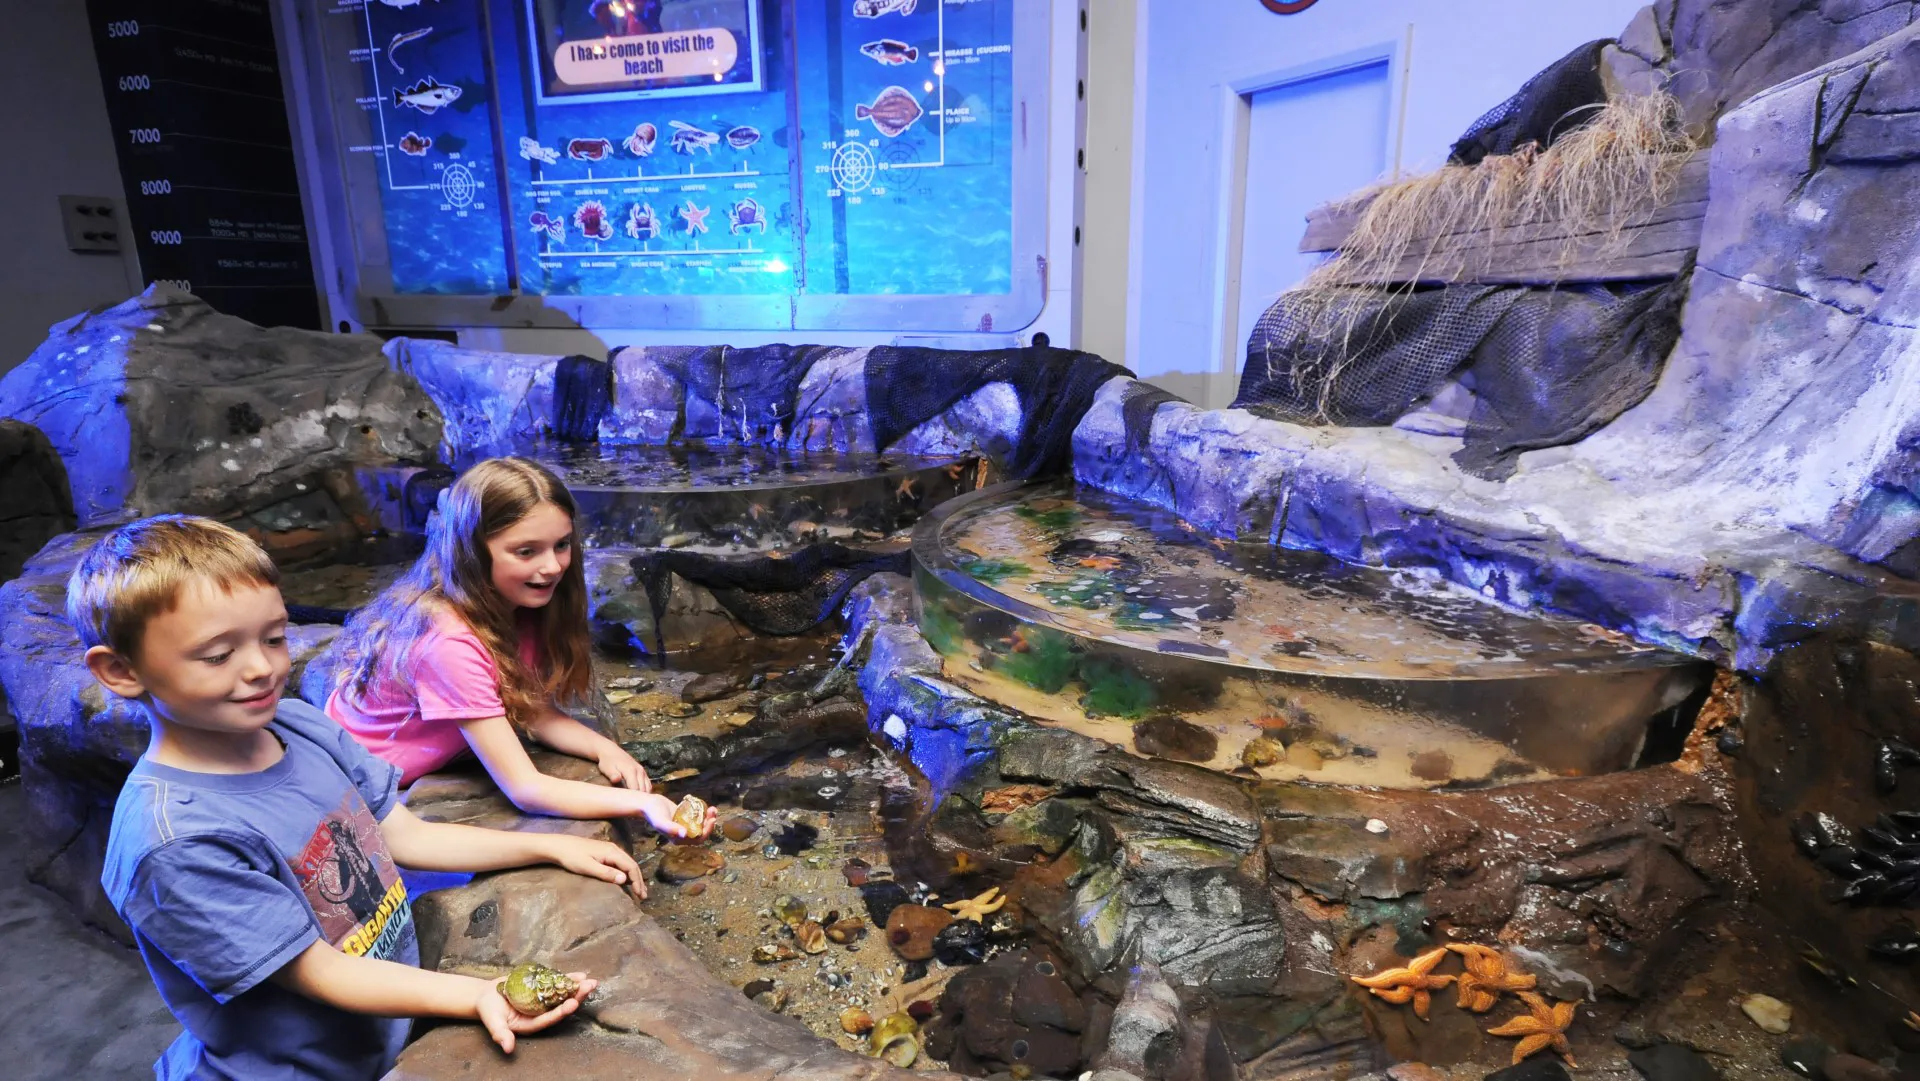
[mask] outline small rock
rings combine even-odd
[[[813,847],[819,836],[818,828],[806,822],[791,822],[782,828],[773,838],[773,846],[782,854],[794,856]]]
[[[1820,1068],[1825,1081],[1895,1081],[1898,1076],[1894,1070],[1856,1055],[1836,1052],[1828,1056]]]
[[[867,924],[856,917],[849,917],[833,922],[826,930],[827,937],[836,943],[844,944],[852,942],[864,934]]]
[[[723,698],[737,691],[744,685],[743,681],[738,675],[731,673],[711,673],[697,677],[686,685],[681,692],[682,700],[689,703],[703,703]]]
[[[1324,757],[1319,751],[1303,742],[1295,744],[1288,748],[1287,759],[1289,764],[1303,771],[1312,772],[1322,769],[1324,765]]]
[[[764,964],[776,963],[793,960],[801,956],[793,947],[783,942],[757,945],[751,955],[753,961]]]
[[[1720,1081],[1720,1074],[1705,1057],[1688,1047],[1674,1043],[1662,1043],[1628,1053],[1628,1061],[1649,1081]]]
[[[1278,764],[1286,758],[1286,749],[1283,743],[1270,737],[1262,736],[1251,741],[1244,749],[1242,755],[1242,763],[1249,768],[1259,768]]]
[[[653,680],[640,676],[617,677],[608,681],[606,685],[610,690],[620,690],[636,692],[650,689],[653,685]]]
[[[973,920],[957,920],[941,929],[934,937],[932,943],[934,955],[941,963],[950,966],[978,964],[984,961],[989,948],[987,928],[981,923]]]
[[[858,1036],[863,1036],[873,1028],[874,1020],[866,1010],[856,1007],[852,1007],[842,1012],[839,1019],[842,1030],[851,1035]]]
[[[1498,1070],[1486,1075],[1485,1081],[1572,1081],[1569,1073],[1557,1059],[1541,1054],[1525,1059],[1521,1063]]]
[[[1405,1062],[1389,1067],[1386,1072],[1391,1081],[1445,1081],[1444,1075],[1429,1065],[1419,1062]]]
[[[774,990],[776,985],[771,979],[755,979],[742,987],[742,992],[748,999],[753,999],[764,993]]]
[[[1823,1068],[1827,1059],[1834,1054],[1834,1050],[1821,1040],[1809,1037],[1804,1037],[1787,1042],[1781,1052],[1781,1063],[1792,1071],[1809,1078],[1819,1078],[1823,1076]]]
[[[1764,1031],[1775,1034],[1785,1034],[1791,1027],[1792,1010],[1790,1005],[1776,998],[1763,994],[1751,994],[1741,1001],[1740,1007],[1745,1014]]]
[[[1409,770],[1412,776],[1418,779],[1433,782],[1443,782],[1452,778],[1454,770],[1453,760],[1446,752],[1438,750],[1428,750],[1415,755],[1411,761]]]
[[[954,920],[952,914],[941,909],[915,904],[900,904],[892,909],[885,924],[889,944],[899,956],[908,961],[923,961],[934,956],[934,938]]]
[[[692,897],[696,897],[701,895],[706,891],[708,883],[701,881],[694,881],[683,888],[681,892],[683,896]]]
[[[725,859],[720,853],[704,846],[694,845],[674,845],[667,848],[656,869],[656,876],[660,881],[670,883],[688,882],[719,870],[725,866]]]
[[[856,857],[848,860],[842,867],[843,876],[850,887],[859,888],[866,885],[870,878],[870,865]]]
[[[1388,825],[1382,820],[1376,818],[1367,820],[1365,824],[1365,829],[1370,833],[1383,835],[1387,833],[1389,829]]]
[[[747,712],[735,711],[722,718],[722,722],[727,726],[737,728],[746,726],[754,720],[754,714]]]
[[[742,815],[729,818],[719,826],[719,832],[727,841],[736,843],[744,841],[751,837],[759,828],[758,823],[752,818]]]
[[[906,1011],[909,1016],[917,1022],[923,1023],[932,1017],[935,1011],[935,1002],[925,999],[920,999],[909,1003]]]
[[[910,902],[907,890],[897,882],[890,879],[881,879],[858,887],[872,924],[878,927],[886,927],[894,909]]]
[[[1164,715],[1141,722],[1134,727],[1133,741],[1135,749],[1144,755],[1191,762],[1206,762],[1216,756],[1218,748],[1218,737],[1206,729],[1176,716]]]

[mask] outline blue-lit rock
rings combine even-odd
[[[0,416],[12,416],[43,430],[65,464],[80,526],[113,524],[149,513],[188,512],[227,518],[279,502],[324,473],[371,462],[435,460],[441,433],[440,416],[416,383],[390,369],[375,337],[259,327],[219,313],[188,294],[158,284],[127,302],[61,322],[25,362],[0,378]]]
[[[561,357],[484,351],[433,340],[396,338],[386,344],[385,352],[394,370],[415,380],[444,418],[444,437],[438,449],[440,458],[459,469],[483,458],[524,452],[548,433],[552,420],[555,369]]]
[[[811,366],[802,381],[796,401],[793,427],[786,443],[790,450],[810,452],[869,453],[874,451],[872,429],[868,418],[865,378],[867,348],[830,351]]]
[[[64,466],[44,434],[29,424],[12,420],[0,420],[0,582],[15,576],[21,568],[50,538],[72,529],[75,524],[70,491]]]
[[[669,371],[669,366],[678,367],[688,356],[705,352],[707,347],[627,347],[615,351],[609,360],[613,367],[615,388],[613,408],[602,426],[602,440],[615,443],[664,444],[682,427],[686,401],[686,387]]]

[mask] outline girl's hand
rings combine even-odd
[[[641,812],[652,826],[671,841],[698,841],[710,835],[717,824],[717,811],[710,807],[700,829],[690,836],[673,818],[677,805],[675,801],[657,794],[649,794],[641,799]]]
[[[505,979],[484,983],[475,1003],[476,1016],[504,1053],[512,1054],[517,1034],[537,1032],[551,1026],[576,1010],[597,985],[597,981],[586,977],[584,971],[567,974],[579,984],[573,996],[537,1017],[520,1014],[505,998],[501,989]]]
[[[596,761],[600,772],[611,783],[643,794],[652,792],[650,780],[646,771],[631,755],[611,740],[607,740]]]
[[[647,892],[643,878],[634,859],[624,848],[609,842],[563,835],[553,835],[549,837],[547,857],[550,862],[573,873],[625,886],[637,900],[646,900]]]

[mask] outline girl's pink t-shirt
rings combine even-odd
[[[410,657],[410,670],[402,679],[378,674],[361,695],[350,694],[344,684],[333,691],[324,707],[326,712],[373,754],[401,769],[402,786],[443,767],[468,749],[460,726],[465,722],[505,715],[497,668],[489,651],[465,622],[449,614],[441,617],[417,644]],[[537,640],[522,627],[517,641],[521,662],[538,671]]]

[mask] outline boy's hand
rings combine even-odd
[[[548,839],[550,846],[547,856],[550,862],[570,872],[625,886],[637,900],[645,900],[647,891],[636,862],[626,850],[614,843],[555,834]]]
[[[611,783],[643,794],[652,792],[650,780],[644,767],[619,745],[608,740],[597,758],[597,765],[601,773]]]
[[[697,841],[709,836],[717,825],[717,811],[710,806],[700,829],[691,835],[673,818],[678,803],[668,798],[654,793],[642,798],[642,813],[653,827],[671,841]]]
[[[485,984],[475,1004],[477,1017],[504,1053],[512,1054],[517,1034],[537,1032],[551,1026],[576,1010],[597,985],[597,981],[586,977],[583,971],[568,974],[578,985],[574,994],[554,1008],[536,1016],[520,1014],[505,998],[501,990],[505,978]]]

